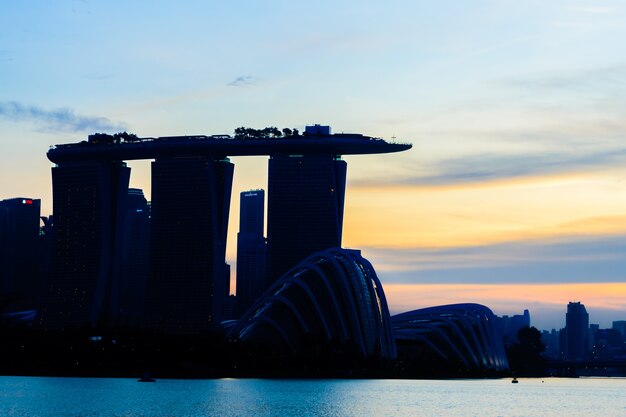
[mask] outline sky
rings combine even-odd
[[[499,314],[519,314],[528,307],[532,324],[541,329],[562,328],[568,301],[584,302],[592,322],[609,328],[612,320],[626,320],[626,17],[626,4],[618,1],[409,0],[373,1],[361,0],[302,2],[296,0],[151,2],[145,1],[31,0],[0,3],[0,199],[24,196],[42,199],[42,214],[52,213],[51,163],[44,157],[49,145],[81,141],[90,133],[128,131],[143,136],[232,133],[236,127],[302,127],[315,123],[331,125],[334,132],[354,132],[413,144],[412,150],[399,154],[348,157],[348,181],[343,246],[359,249],[373,263],[385,289],[392,313],[439,304],[480,302]],[[267,157],[236,157],[227,258],[234,270],[239,191],[267,186]],[[131,162],[131,185],[151,194],[149,161]]]

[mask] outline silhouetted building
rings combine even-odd
[[[544,355],[549,358],[554,359],[561,359],[560,341],[560,337],[559,333],[555,328],[550,331],[542,330],[542,341],[546,348]]]
[[[593,332],[593,337],[594,343],[591,350],[591,355],[594,360],[610,360],[623,354],[624,342],[623,338],[620,332],[614,328],[608,329],[598,329]]]
[[[120,262],[121,271],[115,274],[115,279],[112,286],[112,311],[117,325],[129,326],[133,327],[138,325],[143,312],[149,265],[150,223],[150,207],[141,189],[129,188],[124,219],[124,231],[121,241],[121,245],[115,249],[120,251],[121,263]]]
[[[613,321],[612,324],[612,328],[618,331],[626,341],[626,321],[624,320],[620,320],[618,321]]]
[[[222,319],[225,294],[225,251],[233,172],[233,166],[228,159],[217,159],[197,156],[184,158],[159,158],[152,163],[152,202],[150,267],[146,308],[146,325],[160,332],[176,334],[201,334],[217,327]]]
[[[133,135],[91,134],[87,141],[53,146],[47,153],[48,159],[58,165],[52,169],[55,225],[53,258],[49,282],[39,317],[44,328],[59,329],[87,325],[108,324],[141,310],[141,300],[124,296],[142,287],[140,280],[131,284],[123,280],[124,276],[141,276],[142,265],[138,254],[136,265],[124,261],[124,253],[131,253],[130,242],[140,242],[124,236],[124,228],[129,227],[126,202],[130,170],[122,160],[156,159],[152,166],[152,208],[148,281],[143,321],[156,331],[183,334],[196,334],[217,327],[224,312],[223,305],[226,297],[224,263],[233,167],[225,156],[256,155],[272,155],[270,162],[270,232],[275,238],[274,250],[268,260],[273,261],[271,282],[314,251],[340,245],[346,166],[338,155],[391,153],[410,149],[412,145],[388,143],[381,139],[355,134],[329,135],[329,129],[318,127],[301,136],[295,132],[284,138],[211,136],[184,136],[153,138],[139,138]],[[137,251],[143,251],[141,244],[137,243]]]
[[[567,307],[565,332],[566,336],[565,355],[567,360],[574,361],[581,361],[586,359],[588,349],[589,337],[588,333],[589,329],[589,316],[584,305],[579,302],[570,302]]]
[[[304,260],[274,284],[243,316],[229,332],[229,338],[255,348],[259,352],[269,353],[276,360],[286,359],[307,360],[309,364],[318,359],[340,356],[351,359],[372,359],[377,360],[394,359],[396,353],[390,325],[388,308],[382,286],[371,264],[360,255],[359,251],[334,248],[312,255]],[[347,362],[341,365],[349,366]]]
[[[240,223],[237,238],[237,269],[236,276],[238,313],[242,314],[255,302],[265,289],[266,259],[266,243],[263,235],[264,223],[264,190],[252,190],[240,193]]]
[[[268,286],[312,253],[341,245],[347,164],[336,155],[305,154],[303,155],[271,155],[269,162],[268,193],[268,273],[267,278]]]
[[[224,313],[223,320],[232,320],[236,319],[237,316],[238,318],[238,314],[235,314],[237,307],[237,298],[234,294],[230,294],[225,301],[224,308]]]
[[[39,298],[42,282],[43,255],[40,250],[39,234],[40,226],[40,200],[28,198],[14,198],[0,201],[0,311],[16,311],[34,309]]]
[[[62,329],[87,325],[95,326],[103,320],[108,320],[111,306],[111,289],[114,271],[119,271],[121,261],[118,250],[123,231],[130,170],[125,163],[117,161],[104,162],[86,161],[62,164],[52,168],[54,227],[54,245],[50,276],[42,304],[40,318],[42,326],[47,329]]]
[[[516,315],[510,316],[506,315],[500,316],[496,316],[497,323],[499,323],[500,331],[503,336],[505,346],[509,346],[518,343],[517,336],[518,331],[525,327],[530,327],[530,317],[529,312],[526,308],[522,315]]]
[[[454,304],[421,309],[399,314],[390,318],[398,350],[398,357],[404,367],[414,373],[427,376],[448,375],[460,376],[464,374],[508,370],[509,367],[501,333],[495,322],[495,316],[489,308],[478,304]]]
[[[595,339],[596,331],[597,333],[600,329],[600,325],[598,324],[589,324],[588,330],[587,345],[587,352],[591,352],[593,349],[596,341]]]

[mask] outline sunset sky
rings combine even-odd
[[[52,213],[50,163],[44,155],[50,145],[84,140],[89,133],[127,130],[141,136],[232,133],[236,127],[302,127],[312,123],[330,124],[335,132],[356,132],[414,144],[412,150],[399,154],[349,157],[343,246],[360,249],[374,265],[385,287],[392,313],[439,304],[479,301],[500,314],[518,314],[529,307],[533,326],[563,328],[567,301],[582,301],[590,314],[590,322],[609,327],[612,320],[626,320],[626,12],[626,3],[608,0],[584,1],[355,1],[187,1],[181,2],[115,1],[35,1],[2,3],[0,7],[0,199],[21,196],[41,198],[43,215]],[[267,157],[231,158],[236,165],[227,258],[234,270],[239,191],[266,187]],[[133,169],[131,184],[150,194],[149,161],[128,163]]]

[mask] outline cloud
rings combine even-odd
[[[613,7],[607,6],[577,6],[570,9],[575,12],[594,14],[606,14],[615,12],[617,10]]]
[[[9,62],[13,60],[11,52],[7,50],[0,50],[0,62]]]
[[[555,72],[511,78],[498,81],[501,84],[532,91],[545,90],[573,90],[577,91],[584,90],[591,92],[605,92],[615,94],[614,88],[619,88],[623,89],[626,85],[626,64],[619,64],[605,67],[587,69],[575,71],[567,71]]]
[[[252,76],[248,75],[242,75],[244,76],[239,76],[229,83],[227,85],[236,87],[252,85],[256,84],[256,78]]]
[[[626,282],[626,236],[620,236],[567,239],[548,241],[543,240],[506,243],[480,246],[437,249],[423,248],[363,248],[364,255],[374,264],[384,283],[425,283],[448,284],[476,283],[491,284],[529,283],[547,284],[553,283]]]
[[[623,166],[626,162],[626,148],[618,148],[579,153],[565,150],[561,152],[539,152],[512,154],[480,153],[451,158],[440,159],[429,163],[423,162],[419,171],[413,175],[407,174],[371,177],[351,180],[350,187],[364,187],[388,185],[415,186],[450,186],[476,184],[519,178],[573,173],[600,168]]]
[[[116,123],[104,117],[76,115],[73,109],[67,108],[61,108],[50,110],[43,109],[37,106],[26,105],[13,101],[0,102],[0,116],[15,121],[30,121],[35,122],[42,126],[42,130],[49,131],[82,132],[109,132],[127,130],[126,124],[121,123]]]
[[[83,77],[86,79],[96,81],[101,81],[111,79],[112,77],[111,75],[103,73],[88,73],[90,74],[85,74]]]
[[[471,155],[463,157],[447,159],[437,162],[437,169],[442,173],[434,175],[403,179],[402,184],[416,184],[441,185],[482,182],[520,177],[554,174],[568,172],[575,172],[596,167],[615,166],[626,162],[626,149],[617,149],[579,155],[570,155],[566,152],[560,153],[548,153],[508,155]]]

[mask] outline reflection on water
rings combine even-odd
[[[253,379],[191,380],[160,380],[155,383],[139,383],[134,379],[0,377],[0,415],[16,417],[123,416],[167,417],[190,416],[240,416],[244,415],[267,416],[442,416],[626,416],[626,379],[521,379],[519,384],[511,384],[510,379],[433,381],[423,380],[257,380]]]

